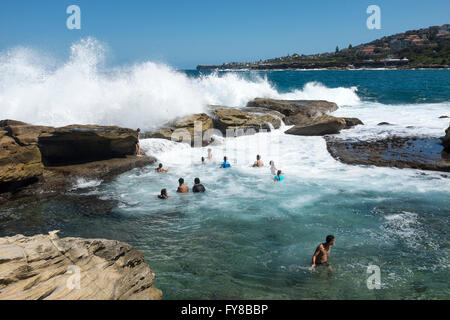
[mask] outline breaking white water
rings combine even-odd
[[[103,67],[107,55],[103,45],[94,38],[86,38],[72,45],[67,61],[57,64],[47,54],[28,48],[15,48],[0,52],[0,119],[9,118],[32,123],[59,126],[77,123],[86,124],[116,125],[133,128],[153,129],[176,117],[205,111],[208,104],[215,104],[234,107],[243,106],[250,100],[256,97],[265,97],[294,99],[325,99],[341,104],[352,105],[360,103],[355,88],[328,88],[319,83],[313,82],[306,84],[303,89],[297,89],[287,93],[279,93],[266,77],[255,75],[249,77],[239,73],[211,74],[193,78],[166,65],[149,61],[141,63],[107,69]]]

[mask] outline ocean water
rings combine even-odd
[[[450,257],[449,217],[450,211],[450,174],[404,169],[344,165],[328,155],[324,138],[284,135],[285,127],[273,132],[218,140],[218,145],[212,146],[214,160],[202,165],[199,159],[207,154],[207,148],[193,148],[166,140],[146,139],[141,141],[142,149],[170,168],[169,173],[157,174],[152,167],[132,170],[109,182],[78,180],[67,194],[44,200],[13,201],[0,207],[0,236],[43,233],[59,228],[62,236],[106,238],[124,241],[143,251],[146,261],[156,273],[156,286],[163,290],[165,299],[448,299],[450,295],[449,277]],[[54,125],[81,123],[117,124],[131,127],[154,128],[178,115],[203,111],[209,103],[241,107],[256,96],[289,99],[322,99],[336,102],[340,108],[333,114],[360,118],[366,125],[341,132],[340,136],[367,139],[391,135],[419,135],[439,137],[449,125],[449,119],[438,119],[443,115],[450,115],[450,70],[270,71],[201,72],[193,71],[176,71],[168,66],[149,62],[104,71],[101,67],[102,50],[93,38],[74,45],[68,61],[52,67],[30,50],[14,49],[0,54],[0,117]],[[312,255],[316,247],[330,233],[337,238],[329,259],[334,272],[309,270]],[[194,178],[199,177],[208,191],[203,194],[176,194],[177,181],[181,176],[191,188]],[[368,289],[368,266],[380,267],[381,289]],[[267,165],[271,159],[285,174],[284,182],[275,183]],[[225,154],[230,159],[231,169],[218,169],[221,159]],[[266,166],[258,169],[250,167],[259,153]],[[168,188],[170,199],[156,199],[161,188]],[[381,121],[389,121],[393,126],[376,126]],[[84,93],[75,97],[68,94],[77,90]]]

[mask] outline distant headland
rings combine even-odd
[[[306,55],[296,53],[287,56],[253,62],[232,62],[219,65],[198,65],[196,70],[207,70],[216,69],[221,70],[238,69],[261,70],[308,69],[327,69],[336,70],[378,68],[407,69],[430,68],[450,68],[450,24],[439,25],[417,30],[412,30],[378,39],[368,43],[355,46],[350,45],[344,49],[336,48],[335,52]]]

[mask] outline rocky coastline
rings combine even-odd
[[[0,238],[0,300],[162,300],[162,292],[153,286],[155,274],[144,261],[143,253],[134,249],[130,245],[118,241],[101,239],[59,238],[58,231],[53,231],[46,235],[37,235],[30,237],[19,235],[11,237]]]
[[[443,138],[423,137],[403,137],[393,136],[382,139],[364,141],[355,139],[342,139],[338,137],[325,136],[328,152],[337,160],[345,164],[358,165],[369,165],[387,167],[405,168],[436,171],[446,172],[450,172],[450,127],[446,130],[446,134]]]
[[[138,139],[138,131],[112,126],[84,125],[73,125],[59,128],[33,125],[13,120],[1,120],[0,125],[0,202],[23,196],[31,196],[44,197],[62,193],[70,189],[77,178],[108,180],[119,174],[137,167],[142,167],[153,163],[155,159],[147,156],[141,157],[135,156]]]
[[[281,121],[290,126],[295,126],[286,131],[287,134],[299,135],[320,136],[327,134],[335,134],[344,129],[348,129],[356,125],[363,125],[362,121],[356,118],[341,118],[328,115],[339,108],[335,103],[321,100],[281,100],[261,98],[256,98],[240,109],[222,106],[209,106],[207,113],[196,114],[181,118],[164,125],[162,129],[144,133],[145,138],[158,138],[194,144],[195,135],[203,136],[200,146],[206,146],[214,141],[211,135],[216,134],[226,136],[233,136],[254,134],[262,130],[268,131],[281,128]],[[194,138],[187,141],[182,140],[183,132],[188,136]],[[199,126],[198,132],[194,131],[196,121]],[[176,140],[179,135],[180,139]]]
[[[142,253],[119,241],[100,239],[59,238],[56,230],[47,235],[0,237],[0,299],[162,299],[162,292],[153,286],[155,275],[145,263]],[[221,106],[210,106],[205,113],[189,115],[166,124],[159,130],[144,133],[141,137],[173,140],[179,134],[179,142],[188,142],[181,139],[184,133],[193,138],[199,135],[202,147],[214,142],[213,134],[234,135],[254,134],[262,130],[268,131],[281,128],[283,123],[288,126],[286,134],[305,136],[323,136],[326,141],[328,151],[336,160],[353,165],[368,165],[450,172],[450,126],[442,138],[422,137],[396,137],[367,141],[344,139],[335,134],[364,123],[357,118],[336,117],[330,114],[339,108],[335,103],[319,100],[281,100],[256,98],[240,109]],[[139,131],[114,126],[74,125],[59,128],[33,125],[13,120],[1,120],[0,125],[0,203],[25,197],[39,198],[62,194],[70,190],[78,178],[108,180],[131,169],[152,164],[157,160],[149,156],[136,157],[136,145],[139,140]],[[69,284],[73,279],[73,269],[81,271],[79,290]]]

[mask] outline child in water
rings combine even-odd
[[[283,174],[281,170],[279,170],[278,169],[277,174],[274,178],[275,183],[276,182],[279,181],[283,181],[284,179],[284,172]]]
[[[224,160],[225,161],[221,164],[220,168],[229,168],[232,166],[227,162],[227,158],[225,155]]]

